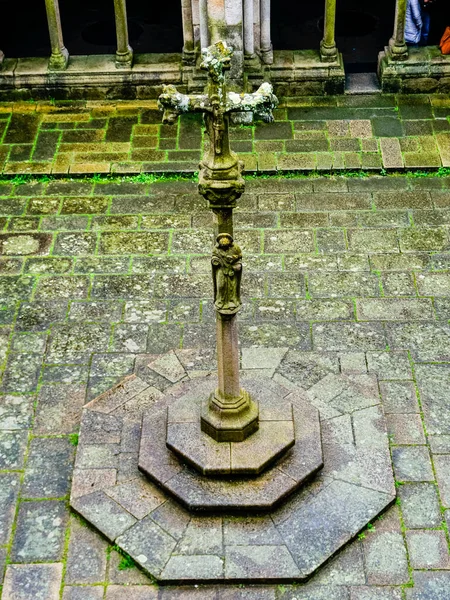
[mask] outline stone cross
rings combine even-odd
[[[242,175],[244,164],[230,148],[229,133],[229,119],[232,112],[249,112],[267,122],[273,121],[273,110],[279,103],[269,83],[263,83],[256,92],[240,94],[226,91],[225,73],[230,67],[233,50],[224,42],[219,42],[203,50],[201,68],[208,72],[208,85],[206,94],[188,96],[181,93],[172,85],[165,86],[162,94],[159,98],[159,108],[164,111],[163,122],[167,124],[175,123],[180,114],[191,112],[203,113],[209,143],[200,164],[199,183],[199,192],[208,202],[216,217],[218,235],[212,257],[212,265],[214,289],[214,302],[216,313],[219,386],[202,409],[201,429],[217,441],[241,442],[258,429],[258,407],[245,390],[241,389],[239,379],[239,354],[236,315],[241,306],[240,287],[242,272],[242,252],[234,241],[232,212],[246,187]]]

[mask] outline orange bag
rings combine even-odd
[[[447,26],[445,30],[440,42],[440,48],[443,55],[450,55],[450,26]]]

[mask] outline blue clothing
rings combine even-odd
[[[406,13],[405,34],[405,40],[407,44],[416,44],[427,45],[430,28],[430,16],[429,11],[425,10],[422,6],[421,0],[408,0]]]

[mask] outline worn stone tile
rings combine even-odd
[[[67,586],[65,585],[63,593],[62,600],[102,600],[104,593],[104,588],[101,586],[79,586]]]
[[[382,586],[360,586],[350,588],[350,600],[402,600],[402,590],[399,588],[393,588]]]
[[[416,530],[416,531],[406,531],[406,539],[409,552],[410,561],[412,569],[447,569],[450,565],[450,560],[448,546],[444,531],[426,531]]]
[[[136,523],[136,519],[123,509],[114,501],[101,491],[97,491],[88,495],[72,500],[72,506],[76,510],[105,535],[108,539],[113,540]]]
[[[38,383],[42,365],[43,358],[40,354],[22,353],[10,353],[7,359],[1,387],[4,392],[32,392],[36,390]]]
[[[447,407],[447,397],[445,391],[450,373],[448,364],[430,364],[428,365],[417,365],[416,368],[417,381],[420,393],[427,431],[429,435],[437,435],[450,433],[450,418]]]
[[[136,560],[143,568],[156,575],[160,574],[164,568],[170,556],[176,545],[176,540],[149,517],[137,523],[124,534],[118,538],[117,543],[127,552],[136,557]]]
[[[278,577],[294,577],[298,574],[299,570],[286,546],[259,545],[257,546],[228,546],[225,550],[225,575],[227,579],[240,579],[247,573],[254,577],[255,576],[271,579]]]
[[[434,458],[434,463],[436,474],[438,484],[442,503],[444,507],[450,508],[450,454],[448,455],[436,455]]]
[[[70,529],[70,537],[66,564],[65,579],[65,584],[90,584],[104,582],[106,576],[107,554],[107,544],[99,535],[88,527],[78,519],[72,517]]]
[[[52,322],[62,321],[65,317],[67,310],[67,301],[37,301],[31,302],[23,302],[20,306],[16,322],[16,329],[20,331],[42,331],[47,329]]]
[[[420,415],[404,414],[391,414],[387,416],[387,428],[393,444],[413,444],[426,444],[422,421]]]
[[[364,549],[367,577],[368,583],[373,585],[399,585],[409,582],[409,576],[406,551],[402,535],[394,532],[377,532],[374,534],[370,534],[364,542]]]
[[[48,300],[73,299],[87,298],[89,285],[89,278],[80,276],[60,276],[54,277],[48,276],[44,276],[39,279],[36,287],[35,294],[36,299]]]
[[[110,325],[105,323],[80,323],[72,322],[68,324],[58,324],[53,327],[49,342],[47,349],[46,361],[52,363],[87,363],[92,352],[105,352],[108,348],[110,333]]]
[[[16,509],[16,504],[19,491],[19,485],[20,483],[18,474],[8,473],[0,473],[0,544],[5,544],[9,543],[14,518]]]
[[[419,361],[443,361],[448,360],[448,352],[450,336],[450,328],[445,324],[440,324],[429,322],[423,322],[407,323],[392,323],[386,331],[389,344],[391,348],[398,349],[409,350],[415,359]]]
[[[24,498],[57,498],[65,496],[69,490],[73,462],[74,448],[66,438],[35,438],[31,440],[28,455],[26,468],[21,493]]]
[[[308,286],[309,292],[313,298],[359,297],[364,296],[376,297],[380,295],[379,279],[376,275],[369,273],[354,273],[350,272],[332,273],[311,272],[308,278]]]
[[[15,430],[27,429],[30,427],[33,414],[33,403],[35,396],[6,395],[0,395],[0,430],[10,431]]]
[[[428,320],[433,319],[433,308],[430,299],[396,299],[386,298],[370,299],[358,299],[356,302],[358,320],[374,320],[387,321],[396,320],[400,321],[423,320]]]
[[[25,565],[14,564],[8,565],[6,573],[2,596],[6,600],[59,600],[60,596],[60,588],[62,580],[63,563],[56,563],[54,564],[23,564]]]
[[[450,573],[447,571],[432,571],[428,572],[418,571],[414,571],[412,576],[414,584],[414,588],[406,590],[406,596],[407,600],[450,600]]]
[[[402,414],[407,413],[419,413],[419,407],[414,386],[412,382],[380,382],[380,388],[382,395],[384,409],[386,413]]]
[[[68,320],[91,321],[106,321],[113,322],[121,320],[123,305],[120,301],[93,302],[85,301],[74,301],[76,302],[71,302],[68,315]]]
[[[9,470],[22,469],[28,440],[28,432],[24,431],[18,431],[12,432],[4,431],[0,431],[0,469],[5,470]]]
[[[280,598],[283,600],[349,600],[349,589],[345,586],[315,585],[314,582],[299,586],[283,586],[284,590]]]
[[[362,546],[361,542],[353,542],[345,548],[329,563],[321,568],[321,569],[312,579],[313,584],[332,586],[336,585],[347,586],[361,586],[366,584]]]
[[[353,323],[339,322],[341,323],[313,324],[313,338],[314,350],[319,351],[328,351],[339,350],[348,351],[381,350],[386,346],[385,334],[382,325],[377,323]]]
[[[135,585],[129,586],[116,585],[108,586],[106,593],[106,600],[121,600],[125,591],[128,600],[156,600],[159,598],[169,598],[166,594],[165,590],[158,591],[157,587],[148,584],[144,586],[139,586]]]
[[[40,388],[36,412],[36,418],[34,424],[34,433],[39,434],[66,434],[73,433],[77,428],[80,420],[81,412],[85,399],[85,386],[81,384],[55,384],[51,385],[44,385]]]
[[[433,481],[434,479],[428,448],[425,446],[400,446],[392,448],[392,457],[396,479],[402,481]]]
[[[46,501],[37,502],[25,502],[20,504],[17,520],[17,524],[11,554],[13,561],[23,563],[32,562],[57,561],[62,558],[64,550],[64,537],[68,519],[68,512],[64,502],[60,501]]]

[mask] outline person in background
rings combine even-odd
[[[431,22],[429,9],[434,2],[434,0],[408,0],[407,6],[405,30],[405,40],[408,45],[419,46],[428,45],[428,42]]]

